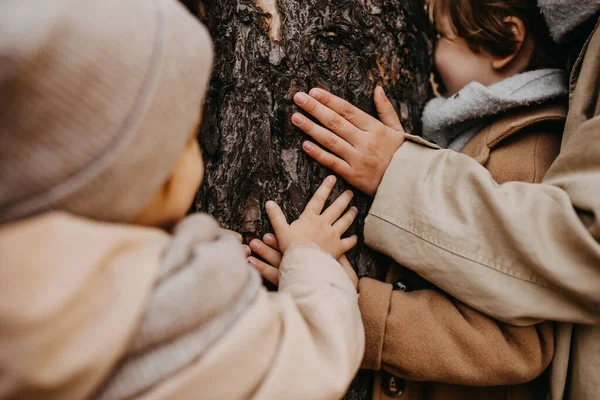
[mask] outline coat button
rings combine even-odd
[[[400,280],[397,280],[392,283],[393,287],[393,290],[396,290],[406,292],[410,291],[409,286],[404,283]]]
[[[405,387],[405,380],[392,375],[382,370],[382,388],[385,394],[389,397],[399,397],[403,394]]]

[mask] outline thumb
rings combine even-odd
[[[275,232],[275,236],[280,236],[284,230],[288,227],[288,223],[284,214],[280,207],[273,201],[268,201],[265,206],[267,214]]]
[[[383,124],[397,131],[404,132],[404,130],[396,112],[381,86],[377,86],[374,93],[374,99],[377,111],[380,119]]]

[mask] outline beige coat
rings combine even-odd
[[[526,326],[545,320],[560,321],[555,330],[555,356],[551,368],[551,398],[555,400],[566,398],[578,400],[597,399],[600,392],[600,62],[600,30],[596,28],[586,43],[573,69],[571,79],[570,107],[560,153],[540,185],[515,182],[498,185],[487,170],[471,158],[416,140],[405,143],[396,153],[379,189],[365,226],[366,242],[375,249],[391,256],[459,300],[505,322]]]
[[[390,267],[385,283],[368,278],[361,279],[359,304],[365,327],[366,349],[363,367],[377,370],[373,394],[373,400],[389,399],[402,392],[401,398],[408,400],[480,399],[495,400],[517,400],[538,399],[548,389],[544,387],[544,376],[539,377],[549,365],[554,353],[554,338],[552,322],[545,322],[532,326],[519,327],[500,322],[449,296],[404,267],[395,264]],[[539,183],[559,152],[566,111],[563,105],[544,105],[524,110],[520,109],[504,115],[481,131],[468,143],[463,152],[485,166],[497,183],[513,181]]]
[[[336,399],[342,396],[359,366],[364,348],[364,334],[353,285],[337,262],[317,248],[309,246],[290,248],[282,261],[279,293],[269,293],[262,287],[257,273],[247,265],[241,247],[230,235],[222,233],[213,219],[204,215],[191,216],[177,229],[174,238],[160,230],[94,222],[62,213],[50,213],[0,227],[0,399],[106,399],[129,398],[160,399]]]

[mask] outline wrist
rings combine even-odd
[[[382,180],[383,174],[385,173],[385,169],[379,178],[375,180],[374,184],[365,192],[369,197],[374,198],[375,198],[377,191]]]

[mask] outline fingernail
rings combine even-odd
[[[357,213],[358,213],[358,208],[355,206],[354,206],[350,208],[352,209],[351,210]]]
[[[270,200],[271,201],[267,201],[265,205],[266,210],[270,210],[274,208],[275,203],[274,202]]]
[[[251,250],[249,246],[243,246],[245,254],[247,255],[245,256],[250,256],[251,252]]]
[[[310,142],[304,142],[303,144],[303,148],[307,151],[312,151],[314,147],[314,145]]]
[[[265,234],[263,238],[264,241],[267,242],[273,242],[274,240],[274,236],[271,234]]]
[[[260,248],[260,241],[259,241],[255,239],[254,240],[250,242],[250,248],[254,250]]]
[[[314,99],[319,99],[321,95],[320,90],[316,88],[312,88],[309,93],[311,97],[316,98]]]
[[[301,92],[299,92],[294,96],[294,100],[295,100],[297,104],[304,104],[308,101],[308,97],[305,93]]]
[[[337,180],[335,176],[328,176],[326,179],[328,183],[334,184],[336,181]]]
[[[305,118],[300,114],[297,113],[292,116],[292,122],[296,125],[300,125],[304,122]]]
[[[251,265],[256,265],[256,260],[252,257],[248,257],[247,260]]]

